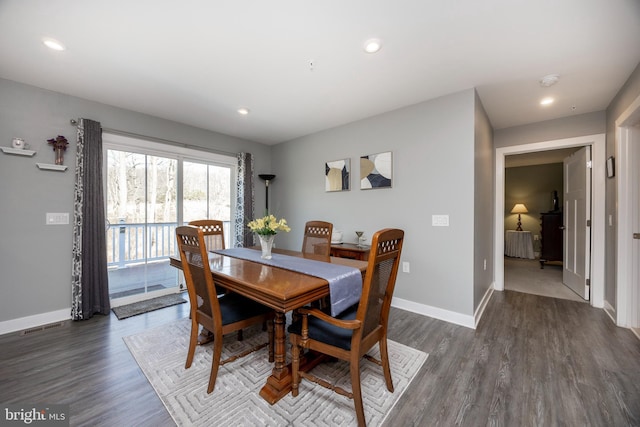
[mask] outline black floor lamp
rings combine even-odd
[[[269,212],[269,184],[274,178],[275,180],[276,175],[270,174],[261,174],[260,173],[259,178],[265,181],[266,195],[266,214],[270,213]]]

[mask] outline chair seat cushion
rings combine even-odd
[[[311,315],[308,315],[308,323],[309,331],[308,335],[310,339],[321,342],[347,350],[351,350],[351,340],[353,331],[349,329],[341,328],[330,324]],[[358,304],[355,304],[341,313],[335,318],[343,320],[352,320],[356,318]],[[298,335],[302,335],[302,320],[300,319],[291,324],[288,328],[289,333]]]
[[[230,292],[219,297],[218,299],[220,307],[223,325],[234,323],[246,319],[262,315],[273,310],[268,307],[263,305],[236,293]]]

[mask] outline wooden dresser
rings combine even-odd
[[[563,239],[564,235],[563,216],[562,212],[549,212],[541,214],[541,245],[540,262],[541,268],[544,268],[544,263],[547,262],[556,261],[563,262]]]
[[[362,247],[352,243],[343,243],[339,244],[332,244],[331,247],[330,255],[336,257],[347,258],[359,260],[363,261],[367,261],[370,249],[370,246],[362,246]]]

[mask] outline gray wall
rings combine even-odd
[[[472,316],[474,308],[474,181],[475,177],[474,138],[475,91],[471,89],[324,131],[275,146],[272,153],[273,173],[277,175],[270,190],[270,210],[278,216],[285,216],[292,228],[292,232],[279,234],[276,240],[276,246],[298,250],[302,241],[302,228],[307,220],[320,219],[332,222],[335,229],[344,231],[345,240],[355,241],[354,230],[364,230],[369,240],[375,231],[387,227],[403,228],[406,233],[402,261],[410,262],[411,273],[399,273],[395,296],[418,303]],[[360,190],[359,175],[359,156],[386,151],[393,151],[393,189]],[[325,193],[324,174],[325,162],[344,158],[351,159],[352,172],[351,191]],[[432,214],[449,214],[450,227],[432,227],[431,219]],[[477,143],[485,147],[487,130]]]
[[[494,271],[493,249],[494,221],[493,213],[495,204],[494,193],[494,167],[495,158],[493,150],[493,131],[487,115],[476,92],[475,97],[475,117],[474,122],[475,134],[474,138],[475,148],[474,175],[474,229],[473,233],[474,245],[474,312],[476,311],[486,293],[493,283]]]
[[[60,310],[70,307],[72,229],[70,225],[45,226],[45,212],[73,212],[73,199],[76,128],[70,125],[69,119],[82,117],[99,121],[105,127],[183,143],[229,153],[248,151],[255,155],[257,170],[270,170],[270,147],[161,119],[9,81],[0,78],[0,146],[10,146],[12,137],[22,137],[38,153],[32,158],[0,154],[0,233],[2,240],[0,247],[0,291],[0,321]],[[63,173],[38,170],[36,162],[53,163],[53,153],[45,140],[63,134],[71,142],[64,158],[70,169]],[[256,206],[264,206],[264,193],[257,191]]]
[[[618,118],[640,94],[640,63],[636,68],[610,104],[606,111],[606,157],[613,156],[617,158],[615,139],[615,122]],[[616,308],[616,243],[617,225],[614,220],[613,226],[606,228],[606,232],[605,239],[606,243],[605,258],[605,299],[612,307]],[[613,218],[617,218],[617,201],[616,197],[617,177],[606,180],[606,208],[605,217],[608,218],[611,214]]]

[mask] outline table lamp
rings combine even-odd
[[[525,205],[520,203],[516,204],[515,205],[511,211],[511,213],[515,214],[516,212],[518,215],[518,219],[516,231],[523,231],[521,225],[522,225],[521,220],[521,214],[524,213],[528,213],[528,211]]]

